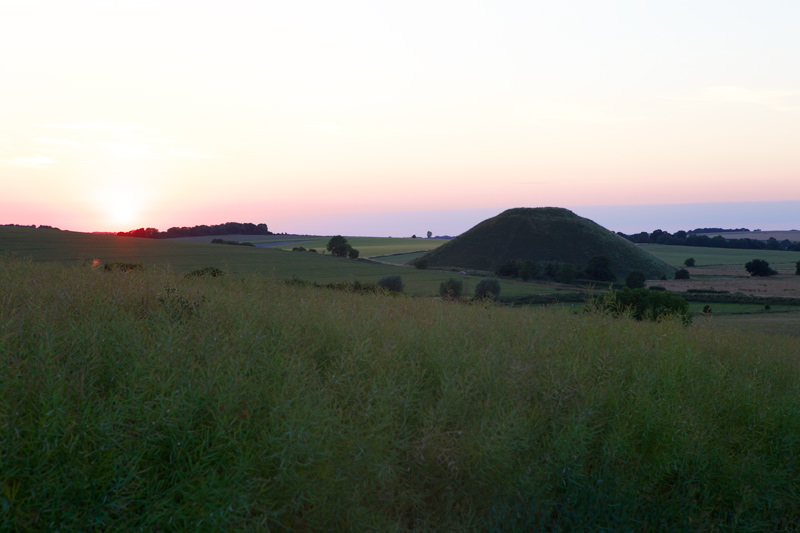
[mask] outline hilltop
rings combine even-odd
[[[593,256],[606,256],[610,261],[610,268],[618,279],[623,279],[632,270],[641,270],[649,279],[657,279],[663,276],[671,277],[676,269],[620,236],[590,220],[579,216],[564,208],[544,207],[540,208],[513,208],[482,222],[466,232],[424,256],[430,267],[453,267],[493,271],[506,262],[515,260],[522,261],[571,263],[579,268],[585,267]]]

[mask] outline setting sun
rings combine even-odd
[[[110,227],[122,231],[146,225],[140,218],[143,212],[145,202],[144,195],[140,192],[130,188],[118,188],[102,191],[98,196],[97,202],[100,210],[104,215]]]

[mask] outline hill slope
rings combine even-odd
[[[610,261],[612,270],[620,281],[632,270],[641,270],[649,279],[658,279],[665,275],[670,278],[676,269],[666,263],[619,236],[588,219],[580,217],[565,208],[546,207],[542,208],[516,208],[507,210],[495,217],[486,220],[425,256],[430,266],[441,267],[458,267],[493,271],[502,264],[510,260],[553,261],[573,264],[583,269],[593,256],[606,256]]]

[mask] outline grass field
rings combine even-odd
[[[511,308],[487,304],[452,304],[436,299],[364,295],[287,285],[258,274],[187,279],[173,271],[105,272],[96,267],[2,258],[0,270],[0,530],[147,530],[398,531],[711,530],[783,531],[800,528],[800,375],[794,338],[718,329],[713,318],[684,327],[675,322],[645,323],[548,307]]]
[[[676,268],[682,268],[686,259],[695,258],[697,268],[724,266],[744,271],[744,264],[754,259],[763,259],[769,262],[773,268],[791,269],[793,273],[796,264],[800,259],[800,252],[790,252],[770,250],[747,250],[712,248],[648,244],[638,245]]]

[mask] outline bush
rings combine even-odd
[[[502,264],[495,270],[495,274],[499,276],[506,277],[517,277],[520,272],[520,266],[515,260],[509,260]]]
[[[616,277],[612,272],[610,268],[610,260],[604,256],[595,256],[590,259],[589,263],[585,269],[584,274],[587,279],[598,281],[615,281]]]
[[[587,310],[609,313],[615,316],[629,315],[636,320],[650,320],[657,321],[670,316],[678,317],[685,325],[691,322],[688,303],[685,299],[665,291],[652,291],[645,289],[631,289],[626,287],[620,291],[613,291],[590,300],[587,306]]]
[[[501,290],[499,281],[495,278],[483,278],[478,283],[475,290],[475,298],[482,299],[493,299],[499,296]]]
[[[625,281],[626,286],[632,289],[644,288],[646,280],[646,276],[642,271],[638,270],[633,270],[626,276]]]
[[[382,277],[378,280],[376,284],[380,287],[391,292],[402,292],[404,288],[404,284],[400,275],[388,275]]]
[[[417,258],[417,259],[413,261],[413,265],[418,269],[426,269],[428,266],[428,260],[423,258]]]
[[[755,259],[745,264],[745,269],[753,276],[771,276],[777,274],[776,271],[769,267],[769,263],[767,261],[759,259]]]
[[[463,289],[463,281],[451,278],[446,281],[441,283],[439,289],[440,296],[446,299],[456,299],[461,297]]]
[[[347,256],[351,259],[356,259],[358,258],[360,254],[359,250],[355,249],[351,247],[348,252]]]
[[[676,271],[674,277],[677,280],[683,280],[690,279],[690,274],[687,270],[682,268]]]
[[[574,265],[568,263],[559,265],[555,275],[555,281],[562,283],[570,283],[576,279],[578,272]]]
[[[529,280],[536,277],[538,273],[536,265],[530,260],[525,260],[520,268],[519,273],[520,278],[524,281],[528,281]]]
[[[800,275],[800,261],[798,261],[796,265],[796,269],[795,273],[796,275]]]
[[[687,267],[694,267],[696,263],[694,258],[688,258],[684,261],[684,265]]]
[[[205,267],[205,268],[193,270],[185,275],[186,278],[199,277],[205,276],[207,275],[213,277],[220,277],[224,275],[224,271],[216,267]]]
[[[114,262],[112,263],[107,263],[103,265],[103,270],[107,272],[116,271],[128,272],[139,271],[144,271],[144,267],[143,264],[139,263]]]

